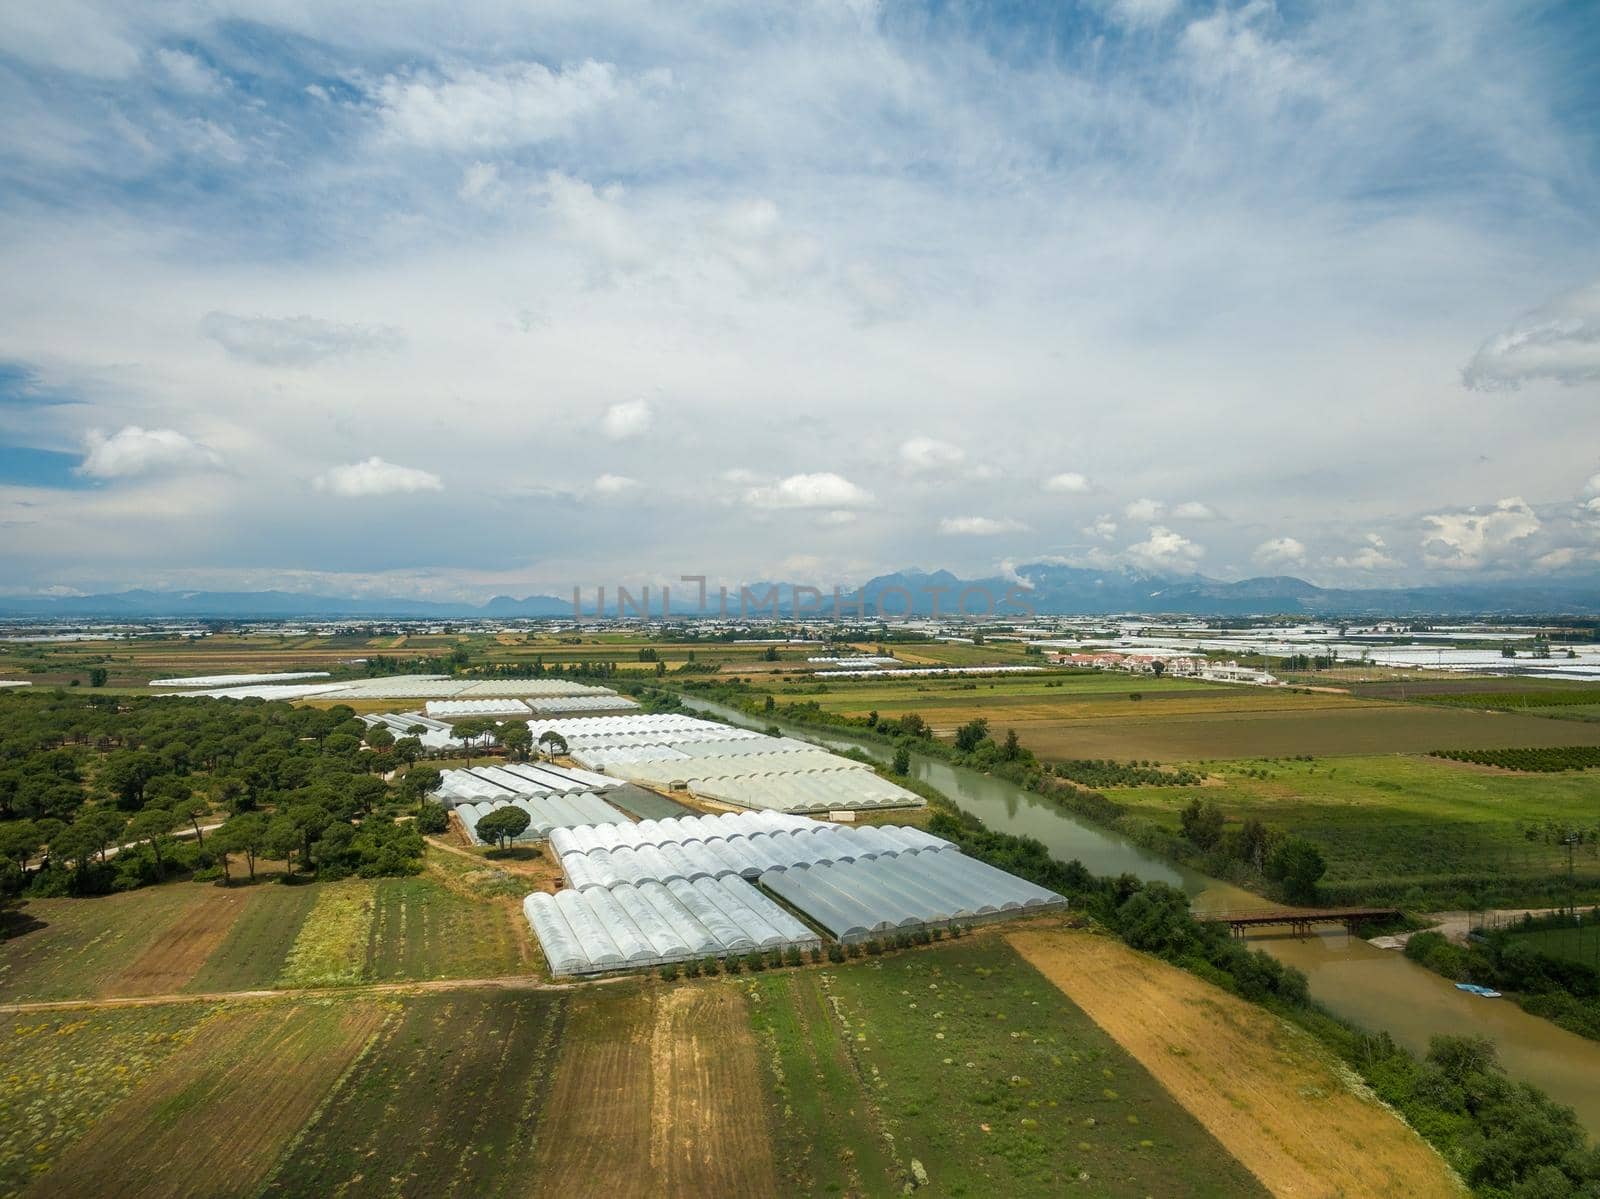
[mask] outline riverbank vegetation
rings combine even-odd
[[[1527,917],[1514,925],[1473,934],[1465,945],[1455,944],[1436,931],[1413,933],[1405,946],[1406,957],[1453,981],[1474,983],[1510,994],[1523,1009],[1582,1036],[1600,1041],[1600,934],[1585,926],[1600,918],[1600,908],[1585,914],[1561,913]]]

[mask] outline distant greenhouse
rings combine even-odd
[[[743,808],[801,812],[920,806],[925,802],[915,793],[878,775],[871,767],[793,738],[770,736],[678,714],[529,722],[536,733],[550,727],[565,738],[574,762],[647,787],[685,789],[699,798]]]

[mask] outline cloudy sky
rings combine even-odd
[[[520,2],[349,4],[59,0],[10,8],[0,41],[0,591],[216,586],[473,598],[693,575],[831,583],[908,565],[973,572],[1044,558],[1232,578],[1280,572],[1343,585],[1600,571],[1600,33],[1585,4],[1082,0],[1081,4]]]

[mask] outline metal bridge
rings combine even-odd
[[[1221,911],[1195,915],[1198,920],[1209,923],[1227,923],[1235,935],[1243,936],[1248,927],[1287,926],[1298,936],[1308,936],[1315,925],[1340,924],[1353,934],[1359,924],[1371,921],[1397,919],[1403,914],[1397,909],[1384,908],[1346,907],[1321,909],[1291,908],[1271,908]]]

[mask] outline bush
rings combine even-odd
[[[429,801],[421,806],[415,821],[418,831],[424,834],[439,834],[447,831],[449,824],[448,810],[441,802]]]

